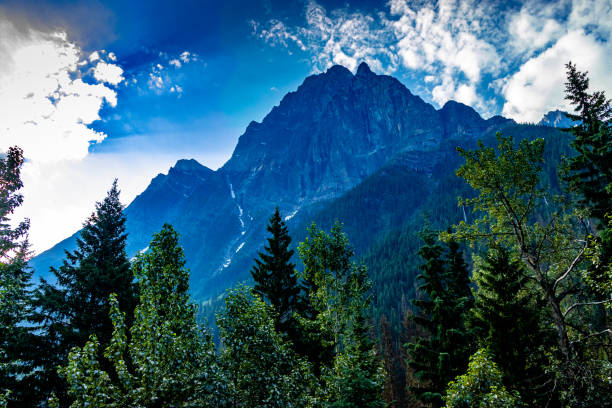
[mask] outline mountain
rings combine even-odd
[[[261,122],[251,122],[239,140],[232,156],[224,166],[214,172],[194,160],[181,160],[165,174],[157,175],[145,190],[127,207],[128,253],[134,254],[146,248],[153,232],[158,231],[165,221],[173,224],[179,232],[192,275],[191,287],[195,297],[200,300],[214,299],[225,289],[242,280],[248,279],[253,260],[265,241],[265,226],[276,205],[283,213],[296,242],[304,236],[305,228],[312,220],[327,228],[336,220],[342,221],[359,256],[370,254],[370,259],[379,259],[371,253],[392,232],[408,225],[413,229],[421,224],[424,211],[434,220],[449,220],[463,215],[456,205],[456,192],[464,187],[453,174],[460,160],[454,148],[459,145],[470,147],[481,137],[493,137],[495,131],[520,127],[514,121],[498,116],[485,120],[471,107],[450,100],[439,111],[412,93],[394,77],[374,74],[366,64],[361,64],[355,74],[341,66],[331,67],[327,72],[306,78],[296,91],[288,93]],[[71,237],[35,258],[32,263],[39,276],[62,260],[64,248],[73,248],[75,238]],[[552,128],[530,126],[551,133]]]
[[[559,110],[555,110],[549,112],[544,115],[538,124],[540,125],[558,128],[569,128],[574,126],[575,122],[570,119],[567,115],[567,113]]]

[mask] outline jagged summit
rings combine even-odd
[[[335,76],[340,76],[344,77],[345,76],[352,75],[351,71],[349,69],[342,65],[334,65],[327,69],[325,73],[324,73],[320,75]]]
[[[568,117],[566,112],[559,110],[550,111],[544,115],[538,124],[540,125],[558,128],[569,128],[575,125],[576,123]]]
[[[360,65],[359,65],[355,76],[362,76],[369,75],[373,74],[373,73],[370,68],[366,62],[361,62]]]
[[[212,170],[198,162],[198,161],[192,158],[193,159],[179,159],[176,163],[171,169],[182,171],[204,171],[213,172]]]

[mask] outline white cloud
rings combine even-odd
[[[90,54],[89,59],[90,62],[94,62],[100,59],[100,56],[98,51],[95,51]]]
[[[431,99],[440,106],[452,99],[487,110],[481,98],[476,91],[476,86],[480,83],[483,73],[496,73],[500,70],[501,57],[496,48],[483,34],[488,31],[486,17],[488,12],[483,3],[467,1],[458,2],[452,1],[442,1],[435,7],[427,5],[417,9],[405,0],[393,0],[390,5],[390,13],[395,19],[392,23],[398,41],[397,47],[403,66],[409,70],[425,72],[424,83],[431,87]]]
[[[161,76],[150,73],[149,76],[149,87],[152,89],[159,89],[163,88],[164,82]]]
[[[502,114],[518,121],[527,122],[537,122],[547,112],[554,109],[560,108],[570,111],[574,109],[564,100],[564,93],[565,71],[564,64],[571,60],[578,64],[580,70],[588,70],[592,88],[608,90],[612,89],[612,78],[610,74],[609,57],[612,53],[611,44],[598,41],[592,36],[579,30],[568,33],[562,37],[550,48],[523,64],[517,72],[511,76],[502,91],[506,101],[503,107]]]
[[[571,11],[568,18],[567,25],[570,30],[581,29],[587,29],[595,36],[609,41],[612,36],[612,3],[608,0],[573,0],[571,3]]]
[[[0,72],[0,143],[0,151],[14,144],[22,147],[27,158],[36,162],[53,162],[65,159],[81,159],[87,155],[90,142],[101,142],[106,135],[92,130],[88,125],[99,118],[99,112],[104,102],[114,107],[117,102],[115,91],[102,84],[87,84],[80,78],[82,74],[78,65],[82,52],[76,45],[68,40],[65,33],[46,33],[34,30],[20,31],[8,21],[0,20],[0,52],[3,68]],[[107,74],[114,68],[108,64]],[[116,82],[116,78],[107,78]]]
[[[293,29],[286,26],[282,21],[272,20],[264,27],[252,21],[253,33],[259,38],[272,45],[288,47],[293,44],[303,51],[307,51],[312,54],[314,70],[321,71],[335,64],[342,64],[354,71],[360,61],[366,61],[374,71],[385,73],[393,73],[398,66],[399,58],[389,46],[388,41],[393,38],[393,33],[389,32],[386,19],[382,16],[374,17],[358,13],[335,12],[329,15],[325,8],[311,0],[306,6],[306,26]]]
[[[185,63],[187,63],[193,60],[195,60],[195,54],[193,54],[187,51],[185,51],[180,54],[180,59]]]
[[[102,82],[108,83],[112,85],[117,85],[124,80],[123,75],[123,69],[117,65],[99,61],[94,70],[94,76],[97,81]]]
[[[96,168],[82,166],[87,162],[90,143],[101,142],[107,135],[91,129],[90,125],[100,118],[99,113],[104,103],[114,107],[117,103],[117,93],[103,83],[86,83],[82,78],[92,73],[91,68],[87,69],[87,64],[96,63],[92,79],[116,85],[122,80],[120,67],[103,61],[102,52],[94,52],[85,57],[80,48],[63,32],[45,32],[25,26],[16,27],[12,22],[0,17],[0,117],[0,151],[4,151],[10,146],[16,145],[22,148],[27,159],[22,171],[24,203],[15,214],[15,220],[26,216],[31,219],[30,240],[36,251],[62,239],[74,231],[83,220],[84,211],[91,211],[93,203],[105,190],[113,178],[108,174],[118,167],[98,162]],[[103,181],[100,175],[109,175]]]
[[[367,62],[375,72],[394,73],[402,66],[409,70],[424,73],[426,87],[430,89],[433,101],[441,105],[449,99],[460,99],[483,105],[482,101],[475,91],[477,82],[481,81],[483,72],[493,73],[498,71],[501,59],[495,47],[483,39],[483,34],[491,24],[485,19],[490,10],[476,2],[441,1],[436,7],[425,5],[418,9],[405,0],[392,0],[389,4],[389,12],[373,16],[360,13],[350,13],[343,10],[336,10],[330,13],[323,7],[311,0],[306,7],[306,26],[292,29],[279,20],[271,20],[266,27],[253,23],[254,34],[271,45],[288,47],[292,44],[312,54],[315,71],[325,69],[334,64],[341,64],[354,71],[361,61]]]
[[[564,29],[559,22],[552,18],[544,16],[548,13],[542,13],[542,9],[537,9],[534,14],[524,7],[519,12],[511,17],[509,25],[509,32],[511,36],[511,45],[516,52],[529,54],[548,45],[553,41],[557,39],[564,33]]]
[[[158,95],[168,94],[169,93],[180,97],[183,91],[183,87],[181,84],[184,79],[185,75],[180,73],[179,69],[185,69],[188,64],[192,64],[198,62],[200,67],[206,67],[206,63],[202,62],[197,54],[188,51],[184,51],[173,56],[163,52],[158,53],[159,60],[153,61],[147,70],[137,73],[140,81],[134,77],[128,85],[136,86],[146,83],[146,89],[139,89],[143,92],[152,92]]]

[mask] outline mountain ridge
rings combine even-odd
[[[216,172],[194,160],[180,160],[165,174],[158,174],[126,209],[129,254],[133,255],[147,246],[152,234],[168,221],[181,233],[181,239],[192,275],[192,289],[198,299],[210,298],[239,280],[246,279],[253,259],[264,242],[266,223],[275,206],[279,206],[292,229],[304,224],[317,210],[343,195],[394,160],[402,160],[415,171],[428,171],[454,149],[453,140],[473,141],[492,128],[501,128],[516,122],[499,116],[484,120],[472,107],[451,100],[438,110],[410,91],[394,77],[374,74],[363,62],[354,75],[343,66],[333,66],[323,73],[307,77],[297,90],[289,93],[259,122],[252,121],[240,137],[231,158]],[[33,264],[38,273],[59,262],[64,252],[76,239],[72,236],[35,258]]]

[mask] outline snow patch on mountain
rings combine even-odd
[[[232,184],[229,180],[229,177],[228,179],[228,183],[230,190],[230,194],[236,205],[239,213],[239,221],[241,225],[241,235],[245,235],[246,233],[246,229],[243,217],[244,213],[244,212],[241,206],[238,202],[236,198],[235,192]]]
[[[299,210],[299,208],[296,209],[290,214],[284,217],[284,221],[287,221],[291,219],[296,215]]]

